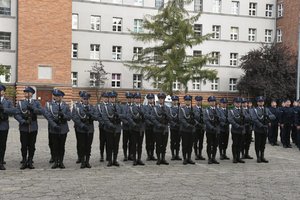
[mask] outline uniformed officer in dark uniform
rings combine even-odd
[[[220,117],[217,111],[216,106],[216,97],[214,96],[210,96],[209,98],[208,96],[209,107],[205,110],[204,115],[204,120],[206,127],[207,148],[208,162],[208,164],[218,164],[220,163],[216,160],[216,156],[218,144],[218,136],[220,133]]]
[[[133,105],[129,107],[128,116],[132,138],[131,136],[131,142],[132,148],[131,146],[133,157],[133,164],[134,166],[139,165],[146,165],[142,162],[141,158],[142,154],[142,147],[144,135],[144,115],[141,103],[141,94],[138,92],[133,95],[134,99],[134,101]]]
[[[124,157],[123,161],[127,161],[129,158],[129,160],[133,160],[132,155],[131,146],[132,148],[132,141],[130,141],[130,138],[131,134],[129,122],[127,120],[127,123],[125,122],[122,123],[123,135],[122,140],[123,138],[123,151]],[[127,103],[122,106],[122,110],[123,114],[127,115],[131,106],[132,106],[132,100],[134,95],[130,92],[126,92],[125,94],[126,100],[127,98]]]
[[[172,105],[173,106],[169,107],[169,111],[171,119],[170,124],[170,147],[172,156],[171,160],[182,160],[179,155],[180,145],[181,137],[179,129],[180,128],[179,124],[179,108],[180,110],[179,97],[177,96],[173,96],[171,97],[172,101]]]
[[[106,136],[107,146],[106,151],[108,163],[107,166],[110,167],[114,165],[115,166],[120,166],[120,165],[117,160],[118,155],[119,145],[121,130],[121,120],[127,117],[122,114],[122,109],[120,105],[116,102],[117,94],[117,93],[113,91],[114,92],[109,92],[108,97],[109,95],[109,103],[105,105],[104,106],[103,115],[102,115],[104,123],[104,128]]]
[[[90,161],[91,147],[93,141],[94,129],[94,123],[93,125],[94,120],[97,120],[96,110],[93,106],[89,104],[89,100],[91,96],[91,95],[84,91],[80,93],[81,101],[81,102],[73,105],[72,114],[72,119],[74,122],[75,133],[77,134],[78,151],[81,164],[80,168],[91,168],[91,166],[89,162]]]
[[[191,103],[193,97],[189,95],[185,95],[184,98],[185,102],[185,106],[181,106],[179,114],[180,128],[180,133],[182,137],[182,147],[183,159],[184,159],[183,163],[184,165],[189,164],[195,164],[195,163],[191,158],[192,151],[193,147],[195,128],[195,117]]]
[[[99,138],[100,146],[99,144],[100,156],[100,162],[103,162],[104,160],[104,150],[106,146],[107,148],[106,136],[104,126],[104,122],[102,118],[104,108],[108,103],[108,92],[104,92],[101,94],[102,100],[102,102],[97,104],[96,107],[96,114],[98,118],[99,126]]]
[[[297,142],[297,129],[295,121],[295,118],[299,109],[298,105],[298,101],[296,100],[294,100],[292,110],[293,108],[293,114],[294,112],[293,120],[294,118],[292,125],[292,131],[291,135],[292,141],[295,145]]]
[[[9,127],[9,115],[13,115],[16,114],[16,109],[12,106],[12,102],[4,97],[6,89],[7,88],[3,85],[0,85],[0,170],[3,170],[7,169],[3,166],[6,164],[4,160],[5,153],[6,149],[7,138]]]
[[[285,108],[285,99],[281,99],[280,102],[280,107],[278,108],[279,110],[279,115],[278,119],[279,123],[279,127],[280,133],[279,132],[280,138],[280,140],[283,145],[284,143],[284,133],[283,135],[284,130],[280,123],[282,115],[283,115],[283,112]]]
[[[195,119],[196,124],[195,125],[194,144],[195,160],[204,160],[206,159],[202,156],[203,142],[205,129],[204,118],[204,110],[202,107],[202,103],[203,97],[201,96],[195,96],[196,104],[193,108],[193,111]]]
[[[33,94],[35,94],[35,90],[32,87],[28,86],[23,90],[25,98],[24,100],[21,100],[17,102],[17,114],[15,115],[15,119],[19,122],[20,138],[21,143],[22,165],[20,168],[22,170],[28,167],[30,169],[34,169],[33,162],[33,158],[34,156],[36,139],[38,131],[37,115],[38,115],[42,114],[43,110],[40,104],[37,100],[32,99]]]
[[[153,131],[155,136],[156,146],[157,161],[157,165],[163,164],[165,165],[169,165],[169,164],[165,159],[166,148],[168,141],[168,124],[170,120],[170,117],[167,110],[168,109],[164,104],[166,96],[164,93],[159,93],[157,96],[159,100],[159,104],[154,107],[152,111],[151,118],[152,123],[153,122],[154,126]]]
[[[241,159],[241,152],[243,149],[244,142],[243,138],[246,133],[246,124],[250,122],[250,116],[246,111],[241,105],[242,100],[240,97],[236,97],[235,99],[234,97],[234,108],[229,111],[228,116],[228,120],[231,125],[232,125],[231,129],[232,141],[232,145],[233,163],[244,163],[246,162]]]
[[[276,99],[272,99],[271,102],[271,106],[269,108],[270,112],[275,116],[275,119],[273,120],[271,120],[271,126],[269,128],[268,133],[268,137],[269,143],[273,146],[279,146],[278,142],[277,144],[278,132],[278,127],[279,123],[280,111],[277,105]]]
[[[291,134],[292,124],[294,121],[294,111],[292,107],[290,107],[291,103],[291,102],[288,98],[285,102],[285,106],[282,111],[280,118],[280,125],[282,129],[282,139],[283,147],[286,148],[292,148],[290,141],[291,138]]]
[[[298,149],[300,150],[300,109],[299,105],[300,107],[299,101],[300,103],[300,99],[296,100],[298,101],[298,109],[296,113],[295,114],[295,124],[297,132],[296,139],[297,140],[296,144]]]
[[[266,141],[268,129],[271,124],[271,120],[275,120],[275,116],[271,113],[267,107],[264,107],[264,101],[265,101],[264,97],[260,96],[256,98],[258,107],[251,110],[251,119],[252,119],[254,123],[255,141],[255,149],[257,157],[257,162],[259,163],[263,162],[268,164],[268,160],[265,159],[264,154]]]
[[[221,98],[220,101],[220,107],[216,109],[219,111],[220,117],[220,131],[219,140],[219,144],[220,160],[229,160],[229,157],[227,157],[226,152],[228,146],[229,136],[229,128],[228,115],[228,111],[227,106],[228,100],[225,98]]]
[[[142,106],[145,120],[145,139],[147,155],[147,161],[154,161],[158,160],[154,157],[155,141],[155,136],[153,130],[153,124],[151,115],[153,111],[154,103],[154,98],[155,98],[154,94],[150,93],[146,95],[146,96],[148,103],[148,105]]]
[[[52,138],[53,134],[50,134],[50,124],[48,120],[48,144],[50,151],[50,157],[51,155],[49,162],[50,164],[54,162],[54,155],[53,151],[54,153],[53,146],[53,140]],[[50,105],[53,103],[55,103],[55,98],[57,98],[53,95],[52,94],[52,99],[50,101],[46,102],[46,104],[44,108],[43,113],[44,116],[47,120],[46,111],[50,112]]]
[[[249,155],[249,151],[252,140],[252,134],[251,119],[250,110],[248,108],[248,99],[244,98],[242,98],[242,103],[241,107],[245,113],[247,117],[248,115],[248,120],[246,120],[245,125],[245,134],[243,134],[243,139],[242,152],[242,159],[252,159],[254,158]]]
[[[68,104],[66,104],[63,100],[65,93],[58,89],[53,89],[52,93],[54,97],[54,102],[49,103],[49,109],[45,109],[45,116],[49,123],[49,131],[51,135],[51,139],[53,144],[53,149],[54,163],[52,167],[52,169],[58,168],[64,169],[65,167],[63,162],[64,158],[65,150],[65,144],[67,136],[68,131],[69,133],[68,121],[70,121],[72,117],[72,115]]]

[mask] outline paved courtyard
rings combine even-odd
[[[123,157],[121,147],[119,154],[120,167],[106,167],[106,163],[99,163],[99,134],[98,129],[95,133],[92,150],[91,169],[80,169],[80,165],[76,164],[75,135],[73,128],[73,123],[70,123],[71,130],[67,139],[65,161],[66,169],[59,169],[53,170],[48,162],[49,158],[47,131],[47,122],[43,119],[39,119],[40,125],[34,162],[35,170],[20,170],[20,147],[19,134],[16,121],[10,118],[11,124],[6,155],[7,171],[0,171],[0,200],[15,199],[106,199],[138,199],[172,199],[176,200],[193,199],[218,199],[222,200],[233,199],[270,199],[274,200],[295,199],[300,199],[300,153],[297,148],[287,149],[267,145],[266,158],[270,160],[270,164],[259,164],[254,160],[247,160],[245,164],[234,164],[230,161],[221,161],[221,165],[208,165],[206,160],[193,165],[183,166],[181,161],[171,162],[169,166],[158,166],[153,162],[146,162],[146,166],[133,167],[131,162],[122,162]],[[251,149],[251,155],[254,156],[253,143]],[[170,160],[170,153],[168,149],[167,159]],[[144,153],[143,159],[147,158]]]

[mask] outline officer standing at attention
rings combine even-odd
[[[81,163],[79,152],[79,137],[78,139],[79,132],[76,131],[76,130],[75,128],[76,141],[77,158],[76,164]],[[75,106],[79,104],[81,104],[81,100],[80,100],[76,102],[75,101],[74,106]],[[84,91],[79,91],[79,97],[81,97],[82,93],[82,92],[86,92]]]
[[[6,149],[7,138],[9,127],[9,115],[13,115],[16,114],[17,111],[16,110],[13,106],[11,101],[5,98],[5,94],[6,88],[4,85],[0,85],[0,170],[3,170],[7,169],[3,166],[7,163],[4,160],[5,153]]]
[[[191,103],[193,97],[189,95],[185,95],[184,98],[185,102],[185,106],[181,107],[180,110],[179,114],[180,128],[180,133],[182,137],[182,147],[183,159],[184,159],[183,163],[184,165],[189,164],[195,164],[195,163],[191,158],[192,151],[193,147],[195,128],[195,117]]]
[[[221,98],[220,101],[220,106],[218,109],[220,116],[220,129],[219,144],[220,160],[229,160],[229,159],[226,154],[227,146],[228,148],[229,134],[229,128],[228,115],[228,111],[227,106],[228,100],[225,98]]]
[[[209,98],[208,96],[209,107],[205,110],[204,115],[204,120],[206,127],[207,148],[208,162],[208,164],[218,164],[220,163],[216,160],[216,156],[218,144],[218,136],[220,133],[220,117],[217,111],[216,106],[216,97],[214,96],[210,96]]]
[[[285,107],[284,107],[280,117],[280,125],[282,129],[282,137],[283,147],[286,148],[292,148],[290,141],[291,137],[291,133],[292,125],[294,121],[294,111],[292,107],[290,107],[291,103],[291,102],[288,98],[285,102]]]
[[[51,135],[53,145],[53,149],[54,163],[52,167],[52,169],[60,168],[63,169],[65,168],[63,161],[64,160],[65,148],[65,144],[67,136],[67,134],[69,131],[68,123],[67,122],[71,120],[72,116],[68,103],[67,105],[63,100],[65,93],[58,89],[54,89],[52,92],[55,102],[49,104],[49,109],[45,109],[45,116],[49,123],[49,131]]]
[[[202,156],[203,142],[205,129],[204,118],[204,110],[202,107],[202,100],[203,100],[202,96],[195,96],[196,104],[193,108],[193,111],[195,119],[196,124],[195,124],[194,143],[195,160],[204,160],[206,159]]]
[[[28,86],[23,90],[25,99],[21,100],[17,102],[17,113],[14,118],[19,122],[20,138],[21,143],[22,165],[19,169],[26,169],[27,167],[30,169],[34,169],[33,162],[33,158],[34,156],[36,139],[38,131],[37,115],[42,114],[43,110],[39,102],[39,101],[32,99],[33,94],[35,94],[35,90],[31,87]]]
[[[91,168],[91,166],[89,162],[90,158],[91,150],[91,146],[93,141],[94,131],[94,120],[97,120],[96,110],[93,106],[89,104],[89,100],[91,96],[91,95],[84,91],[80,95],[81,99],[81,103],[74,104],[72,111],[72,119],[74,122],[74,126],[77,137],[78,151],[81,164],[80,168]]]
[[[271,106],[269,108],[270,112],[275,116],[275,119],[273,120],[271,120],[271,126],[269,128],[268,133],[268,137],[269,143],[273,146],[279,146],[278,142],[277,144],[278,132],[278,127],[279,123],[280,111],[278,107],[277,109],[277,103],[275,99],[272,99],[271,102]]]
[[[260,96],[256,98],[258,107],[251,110],[251,117],[254,123],[255,141],[255,148],[257,159],[257,163],[268,163],[268,160],[265,159],[264,154],[266,141],[268,129],[271,125],[271,121],[275,119],[275,116],[270,112],[268,108],[264,107],[264,97]]]
[[[172,156],[171,160],[182,160],[182,158],[180,158],[179,153],[181,137],[179,129],[180,128],[179,124],[179,108],[180,110],[179,97],[177,96],[173,96],[171,97],[172,101],[172,105],[173,106],[169,107],[169,111],[171,119],[170,124],[170,147]]]
[[[158,160],[154,157],[155,141],[155,136],[153,130],[153,124],[151,115],[153,111],[154,106],[154,94],[151,93],[146,95],[147,101],[148,101],[148,105],[143,106],[143,110],[145,121],[145,139],[147,155],[147,161],[154,161]]]
[[[128,120],[127,122],[123,122],[122,126],[123,132],[123,138],[122,136],[123,142],[122,141],[123,147],[123,151],[124,157],[123,161],[127,161],[128,159],[132,160],[132,153],[131,149],[132,145],[132,141],[130,141],[130,139],[131,133],[130,128]],[[127,100],[127,103],[122,106],[122,110],[123,114],[127,115],[127,112],[128,114],[130,108],[132,105],[133,94],[129,92],[127,92],[126,91],[125,96]]]
[[[159,100],[159,104],[154,107],[152,111],[151,118],[152,123],[153,122],[154,126],[153,131],[155,136],[156,146],[157,161],[157,165],[163,164],[165,165],[169,165],[169,164],[165,159],[166,148],[168,141],[168,123],[170,122],[170,118],[169,114],[167,110],[168,108],[164,105],[166,96],[164,93],[159,93],[157,96]]]
[[[142,154],[142,147],[144,135],[144,115],[141,103],[141,94],[138,92],[133,95],[134,99],[134,103],[130,108],[129,106],[128,119],[129,123],[132,137],[131,138],[131,142],[132,148],[131,146],[133,157],[133,164],[134,166],[139,165],[146,165],[142,162],[141,158]]]
[[[252,140],[252,136],[251,119],[250,110],[248,108],[248,102],[249,102],[246,98],[242,98],[242,103],[241,107],[245,113],[246,115],[244,116],[248,116],[248,120],[245,123],[245,134],[243,136],[242,154],[242,159],[252,159],[254,158],[249,155],[249,151]]]

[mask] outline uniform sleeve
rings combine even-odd
[[[268,109],[266,107],[267,111],[267,114],[270,120],[275,120],[276,118],[274,114]]]
[[[21,109],[20,111],[19,100],[17,103],[16,112],[14,116],[15,119],[21,124],[23,124],[25,121],[22,116]]]
[[[210,120],[208,114],[209,116],[208,112],[209,113],[208,109],[206,109],[203,116],[204,116],[204,122],[206,126],[207,129],[212,130],[216,128],[212,125],[212,124]]]
[[[191,128],[191,125],[189,124],[184,116],[183,109],[185,108],[180,108],[179,113],[179,120],[181,124],[182,124],[184,128]]]
[[[72,118],[72,114],[70,108],[68,104],[65,104],[66,108],[65,106],[65,112],[63,113],[64,117],[67,121],[70,121]]]
[[[234,119],[234,117],[233,110],[229,110],[228,113],[228,120],[231,125],[235,128],[236,128],[236,129],[240,127],[240,126]]]
[[[255,109],[252,109],[250,113],[251,113],[251,117],[253,122],[255,125],[256,126],[259,128],[263,127],[263,125],[259,120],[255,111]]]
[[[17,113],[17,109],[13,107],[12,102],[7,100],[7,107],[4,107],[4,113],[5,113],[11,116],[15,115]]]
[[[72,119],[76,126],[80,127],[81,129],[84,125],[84,123],[82,123],[82,122],[79,115],[78,114],[78,113],[76,109],[77,108],[75,104],[74,103],[72,110]]]
[[[44,116],[47,120],[50,125],[50,126],[54,127],[58,125],[57,124],[54,120],[54,118],[49,109],[48,108],[49,104],[47,103],[44,109],[43,116],[44,114]]]
[[[43,114],[43,110],[39,101],[35,101],[35,106],[33,108],[33,113],[38,115],[42,115]]]

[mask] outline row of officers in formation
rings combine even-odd
[[[252,139],[252,130],[255,135],[255,148],[257,163],[268,163],[264,155],[267,136],[271,145],[277,145],[278,127],[281,131],[281,141],[284,147],[291,147],[290,142],[291,132],[295,132],[292,140],[300,146],[300,137],[298,129],[300,129],[300,114],[295,107],[290,107],[291,102],[287,100],[283,102],[283,107],[276,108],[276,101],[272,101],[270,109],[264,106],[265,99],[261,96],[256,98],[257,107],[252,107],[252,103],[246,99],[238,97],[233,99],[233,109],[228,109],[228,102],[226,98],[220,99],[217,107],[215,97],[211,95],[208,99],[209,107],[202,108],[202,97],[197,95],[194,99],[191,95],[184,96],[185,105],[179,105],[179,96],[172,96],[172,106],[166,106],[164,101],[167,96],[163,93],[156,94],[159,102],[155,103],[155,94],[146,94],[147,104],[143,106],[141,93],[126,93],[127,104],[117,104],[117,92],[106,92],[102,94],[102,102],[94,106],[89,103],[91,95],[84,91],[79,92],[80,101],[76,102],[71,110],[68,104],[63,101],[64,92],[57,89],[52,90],[53,98],[43,109],[38,101],[32,98],[35,91],[30,85],[24,89],[24,99],[17,102],[16,107],[13,106],[11,101],[5,98],[5,85],[0,85],[1,100],[0,105],[0,170],[5,170],[5,163],[4,159],[9,125],[9,116],[13,116],[19,123],[22,159],[20,169],[34,169],[33,160],[38,129],[37,115],[43,115],[48,121],[49,144],[51,155],[50,163],[53,163],[52,168],[64,168],[65,142],[69,131],[68,122],[73,119],[77,142],[76,146],[78,158],[76,162],[81,164],[79,168],[90,168],[90,158],[94,132],[94,121],[99,121],[100,157],[100,162],[104,162],[104,150],[106,150],[106,156],[107,166],[119,166],[118,157],[120,136],[123,129],[122,144],[124,156],[123,161],[133,160],[133,165],[144,165],[142,158],[142,147],[145,134],[145,140],[147,155],[147,161],[156,161],[156,165],[168,165],[166,158],[166,149],[170,133],[171,160],[183,160],[183,164],[196,164],[192,159],[192,152],[194,148],[195,160],[205,160],[202,152],[204,135],[206,134],[207,143],[206,150],[209,164],[219,164],[216,158],[217,148],[219,146],[220,160],[230,160],[225,151],[227,151],[230,131],[232,138],[232,149],[233,163],[245,163],[244,159],[254,159],[249,154],[249,150]],[[182,148],[182,159],[180,155],[180,143]],[[196,105],[192,106],[193,99]]]

